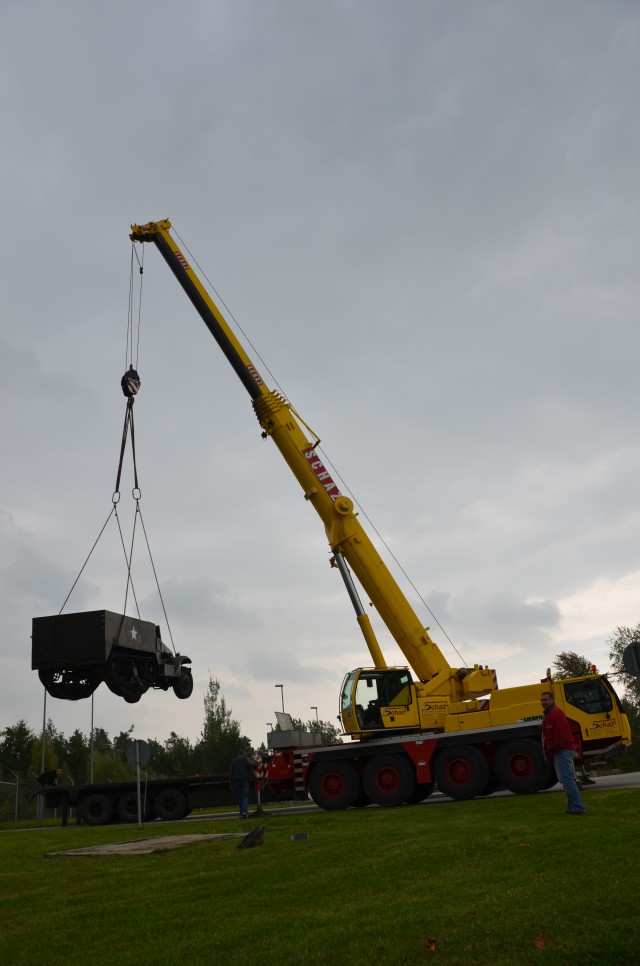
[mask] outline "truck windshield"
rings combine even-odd
[[[578,682],[564,684],[566,702],[587,714],[600,714],[612,711],[613,704],[611,695],[601,680],[586,680]]]

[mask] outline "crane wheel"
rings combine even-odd
[[[361,789],[359,777],[353,765],[346,761],[327,761],[315,765],[309,778],[308,786],[313,801],[321,808],[325,810],[341,810],[349,808],[357,803]]]
[[[363,788],[373,803],[382,806],[394,806],[402,804],[410,799],[416,789],[415,771],[411,763],[401,755],[374,756],[366,764],[363,774]]]
[[[434,768],[434,776],[439,790],[444,794],[457,800],[467,800],[481,794],[486,785],[489,778],[489,767],[486,759],[478,749],[472,746],[462,746],[443,749],[436,758]]]
[[[536,792],[545,787],[550,787],[549,783],[554,773],[552,763],[545,760],[541,746],[538,742],[528,738],[523,738],[505,742],[498,750],[495,757],[495,772],[501,783],[510,791],[517,794],[527,794]]]

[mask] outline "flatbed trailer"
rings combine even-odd
[[[200,775],[184,778],[165,778],[141,780],[140,791],[142,818],[146,821],[156,819],[171,821],[183,818],[195,809],[222,806],[236,807],[235,793],[230,785],[228,776],[213,776]],[[76,811],[76,822],[94,826],[120,822],[135,822],[138,818],[138,801],[137,784],[135,780],[125,782],[46,787],[38,793],[44,798],[45,806],[60,811],[63,825],[67,824],[71,809]],[[256,802],[256,790],[252,787],[249,801]],[[270,798],[266,788],[261,794],[261,800]]]

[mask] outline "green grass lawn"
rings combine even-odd
[[[235,840],[199,843],[146,856],[45,857],[45,853],[102,843],[168,834],[250,831],[258,822],[232,819],[95,828],[79,826],[0,830],[0,950],[3,962],[18,964],[206,963],[278,966],[353,964],[491,964],[495,966],[538,963],[574,966],[636,966],[640,963],[639,866],[640,790],[600,790],[586,795],[586,817],[565,816],[563,793],[422,806],[266,817],[264,846],[237,852]],[[308,841],[291,842],[294,832],[307,832]]]

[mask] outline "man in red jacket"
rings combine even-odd
[[[575,776],[573,761],[574,757],[575,745],[569,722],[562,710],[556,706],[551,692],[546,691],[541,693],[541,702],[544,714],[540,727],[544,754],[546,759],[552,761],[557,777],[567,793],[568,801],[567,814],[578,815],[586,814]]]

